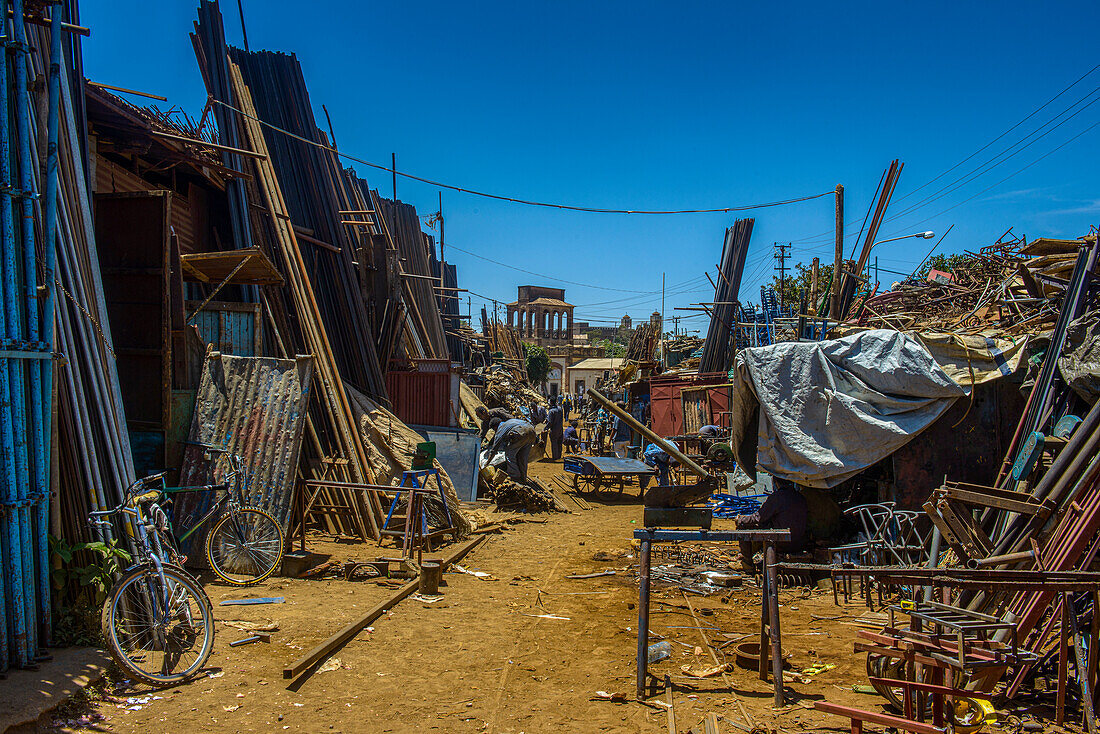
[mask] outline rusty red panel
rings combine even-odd
[[[681,387],[699,387],[707,385],[723,385],[729,382],[727,374],[714,372],[690,375],[657,376],[650,378],[651,402],[651,429],[661,436],[683,435],[684,427],[683,409],[681,399]],[[708,392],[712,416],[718,418],[720,413],[729,410],[729,397],[727,388],[716,388]],[[729,417],[721,415],[722,425],[729,425]]]
[[[402,372],[392,371],[386,374],[387,391],[393,406],[393,411],[404,423],[412,425],[439,426],[450,425],[451,398],[450,391],[450,372]]]

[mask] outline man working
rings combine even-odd
[[[562,453],[563,429],[563,410],[558,406],[556,396],[551,399],[551,407],[547,414],[547,423],[551,448],[551,460],[560,460]]]
[[[501,452],[505,453],[506,463],[506,470],[509,476],[519,481],[527,481],[528,461],[532,446],[537,442],[537,435],[533,426],[525,420],[515,418],[501,422],[496,426],[494,436],[487,450],[488,455],[492,457]]]
[[[480,423],[480,439],[484,443],[486,435],[490,429],[491,425],[491,421],[495,418],[502,422],[515,418],[509,411],[502,407],[491,409],[491,410],[482,405],[475,408],[475,413]]]
[[[650,443],[645,449],[643,453],[643,461],[648,465],[654,467],[657,471],[657,477],[660,486],[669,486],[670,473],[670,469],[673,462],[671,458],[661,446],[655,443]]]
[[[627,458],[628,450],[633,437],[632,427],[616,415],[613,424],[613,434],[612,438],[614,453],[619,458]],[[616,405],[625,412],[627,408],[626,404],[620,401]]]
[[[562,442],[566,449],[575,454],[579,450],[580,442],[580,436],[577,428],[578,422],[575,420],[570,422],[570,425],[563,430]]]
[[[759,511],[750,515],[739,515],[734,518],[737,529],[790,529],[791,541],[776,544],[777,551],[784,553],[798,553],[804,550],[809,539],[808,528],[808,502],[795,484],[789,480],[776,478],[773,482],[774,489],[762,505]],[[741,541],[740,546],[743,569],[753,569],[752,561],[754,548],[752,541]]]
[[[705,425],[700,428],[698,435],[703,438],[711,439],[715,439],[719,438],[721,430],[719,426],[713,425]]]

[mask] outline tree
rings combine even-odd
[[[944,272],[952,272],[955,268],[967,266],[972,263],[973,257],[964,253],[946,254],[938,253],[929,258],[922,267],[918,275],[922,280],[926,278],[931,269],[935,269]]]
[[[800,304],[802,292],[804,291],[808,302],[811,294],[812,276],[812,267],[799,262],[795,267],[795,272],[784,277],[783,282],[777,277],[773,277],[773,286],[777,293],[782,295],[783,304],[794,306],[796,310]],[[825,295],[831,287],[833,269],[833,265],[818,265],[818,311],[820,312]],[[811,304],[807,303],[807,309]]]
[[[552,365],[549,357],[545,349],[536,345],[524,343],[523,345],[527,372],[530,383],[534,385],[540,385],[546,382],[552,369]]]
[[[593,344],[603,350],[606,357],[616,358],[625,357],[626,351],[626,345],[616,341],[605,339],[596,339]]]

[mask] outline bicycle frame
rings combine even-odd
[[[212,490],[224,490],[224,492],[202,516],[193,524],[191,528],[181,535],[175,536],[174,530],[170,529],[173,534],[180,542],[184,541],[192,535],[207,522],[218,514],[228,505],[235,509],[243,504],[244,492],[245,474],[241,460],[234,455],[229,455],[229,460],[232,466],[231,471],[226,474],[224,483],[214,485],[202,485],[194,487],[178,487],[170,488],[164,487],[163,491],[168,494]],[[239,498],[233,496],[233,486],[237,487]]]

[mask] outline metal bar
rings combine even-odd
[[[155,137],[182,142],[248,157],[259,159],[264,159],[267,155],[249,150],[210,142],[200,139],[177,135],[154,130],[150,130],[148,134]]]
[[[782,653],[778,590],[778,582],[776,568],[777,559],[774,541],[767,541],[765,547],[764,569],[765,575],[769,576],[766,599],[769,620],[768,631],[771,644],[772,669],[775,707],[782,707],[784,703],[784,698],[782,668]]]
[[[595,389],[591,389],[587,392],[598,402],[652,442],[660,446],[683,466],[700,478],[705,479],[710,475],[689,457],[681,452],[675,445],[659,436],[647,427]]]
[[[398,589],[394,595],[367,611],[363,616],[349,624],[283,670],[283,679],[291,679],[319,663],[356,636],[360,631],[403,599],[415,592],[419,587],[418,576]],[[440,563],[444,568],[458,562],[489,536],[482,535],[463,544],[456,549]]]
[[[790,529],[754,529],[723,531],[712,531],[704,529],[674,529],[644,528],[634,530],[634,538],[639,540],[653,542],[704,541],[723,542],[748,541],[779,542],[785,542],[790,540]]]
[[[650,540],[642,540],[640,546],[639,575],[639,600],[638,621],[636,700],[645,700],[648,657],[648,637],[649,633],[651,544]]]

